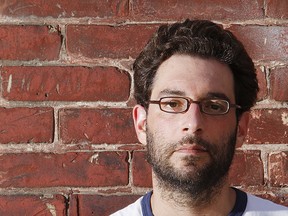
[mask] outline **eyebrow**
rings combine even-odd
[[[185,92],[180,90],[169,89],[165,89],[161,91],[160,92],[158,96],[160,97],[163,96],[183,96],[183,97],[187,96]],[[203,97],[202,98],[202,99],[213,98],[223,99],[228,101],[229,103],[230,101],[230,100],[226,94],[219,92],[209,92]]]
[[[230,100],[226,94],[218,92],[209,92],[206,97],[207,98],[215,98],[227,100],[229,103],[230,101]]]
[[[171,89],[166,89],[162,90],[159,94],[159,96],[176,95],[177,96],[184,96],[186,95],[184,91]]]

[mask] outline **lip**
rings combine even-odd
[[[198,154],[207,153],[207,149],[199,145],[195,144],[190,144],[188,145],[183,145],[179,147],[175,150],[175,152],[189,154]]]

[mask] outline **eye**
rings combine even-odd
[[[214,103],[210,103],[208,107],[206,108],[210,108],[208,109],[216,111],[218,110],[222,110],[223,108],[221,105],[221,104]]]
[[[214,100],[208,100],[202,101],[202,108],[205,113],[212,114],[222,114],[227,112],[228,106],[228,102],[224,100],[216,99]]]
[[[186,100],[182,98],[162,98],[161,103],[161,107],[164,111],[171,112],[182,112],[186,107]]]
[[[181,106],[182,102],[180,100],[172,99],[165,99],[167,100],[162,100],[161,103],[162,106],[173,108],[177,108],[177,107]]]

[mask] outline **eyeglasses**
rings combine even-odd
[[[198,104],[199,107],[201,112],[210,115],[223,115],[229,112],[230,108],[234,108],[241,109],[241,106],[234,104],[230,104],[227,100],[221,99],[206,99],[199,101],[194,101],[190,98],[184,97],[163,97],[159,99],[161,100],[150,100],[150,104],[158,104],[161,110],[168,113],[184,113],[188,111],[191,104],[193,103]]]

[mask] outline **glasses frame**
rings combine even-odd
[[[150,99],[149,104],[158,104],[161,111],[168,113],[176,114],[179,113],[186,113],[189,109],[192,103],[197,104],[199,107],[201,112],[206,114],[209,115],[223,115],[227,114],[230,110],[231,108],[242,109],[242,107],[241,106],[236,104],[232,104],[227,100],[221,98],[217,98],[205,99],[201,101],[195,101],[188,97],[172,96],[170,97],[162,97],[158,100],[151,100]],[[168,98],[179,98],[184,99],[187,101],[187,105],[186,109],[180,112],[175,112],[163,110],[161,106],[161,102],[163,99],[167,99]],[[207,101],[208,100],[216,100],[225,101],[223,102],[227,103],[228,107],[226,111],[226,112],[218,114],[214,114],[208,113],[203,110],[202,105],[203,101]]]

